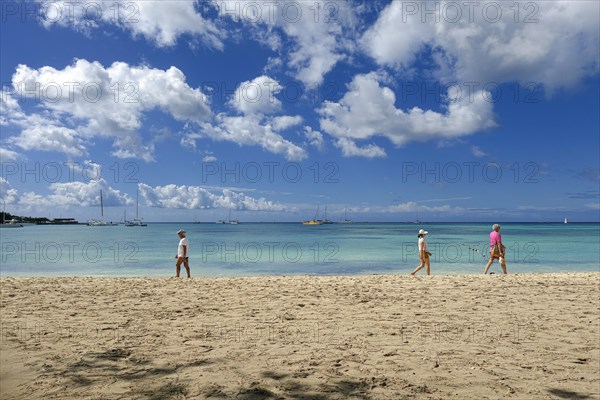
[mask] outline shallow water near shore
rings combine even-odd
[[[307,226],[297,223],[242,223],[238,225],[163,223],[149,223],[147,227],[89,227],[84,225],[62,226],[29,226],[17,229],[4,229],[0,232],[1,258],[0,276],[173,276],[177,241],[176,230],[185,229],[190,243],[190,263],[193,276],[331,275],[407,274],[418,264],[417,231],[422,228],[428,231],[428,246],[432,254],[432,274],[482,274],[487,258],[490,224],[472,223],[365,223]],[[508,272],[587,272],[600,270],[600,224],[571,224],[504,223],[501,231],[507,250]],[[497,261],[490,271],[498,273],[500,269]]]

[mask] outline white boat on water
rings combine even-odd
[[[333,224],[333,221],[327,219],[327,206],[325,206],[325,208],[321,222],[323,224]]]
[[[139,188],[136,195],[136,218],[132,221],[125,220],[125,226],[130,227],[138,226],[143,227],[148,225],[142,221],[139,217]]]
[[[567,218],[565,216],[564,220],[564,224],[568,224]]]
[[[229,216],[228,220],[219,220],[215,223],[218,224],[228,224],[235,225],[239,224],[239,220],[235,219],[231,219],[231,208],[229,211]]]
[[[228,224],[235,225],[239,224],[239,220],[235,219],[231,219],[231,208],[229,211],[229,217],[227,221],[224,221],[220,220],[220,223],[224,224]]]
[[[353,222],[353,221],[347,218],[347,210],[345,207],[344,214],[344,218],[339,222],[342,224],[352,224]]]
[[[100,194],[101,218],[99,219],[93,219],[89,221],[88,221],[87,225],[90,226],[118,226],[118,224],[117,223],[109,222],[105,222],[103,218],[103,194],[101,189]]]
[[[4,220],[6,215],[5,208],[5,202],[3,202],[3,203],[2,224],[0,224],[0,228],[22,228],[23,226],[22,224],[18,223],[16,219],[14,219],[14,218],[7,222]]]
[[[18,220],[13,219],[9,221],[1,224],[0,223],[0,228],[21,228],[24,226],[16,221]]]

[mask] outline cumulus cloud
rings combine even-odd
[[[286,207],[278,203],[267,200],[264,198],[255,198],[240,192],[236,192],[229,189],[223,189],[221,194],[215,194],[205,188],[194,186],[168,184],[170,185],[152,187],[142,183],[139,186],[140,192],[144,198],[148,206],[163,208],[196,209],[231,208],[238,210],[259,211],[285,211]]]
[[[53,205],[62,206],[100,206],[100,192],[102,189],[103,205],[107,207],[130,205],[135,204],[135,201],[125,193],[111,187],[108,184],[103,178],[95,180],[91,180],[87,182],[81,182],[77,181],[73,182],[53,183],[48,186],[53,193],[46,197]]]
[[[581,82],[585,77],[597,74],[600,66],[598,19],[600,3],[593,1],[562,1],[519,3],[484,1],[473,3],[469,6],[461,2],[431,1],[412,3],[393,1],[380,14],[375,24],[361,38],[362,49],[381,65],[396,67],[404,70],[410,66],[419,55],[431,52],[432,60],[436,67],[433,73],[441,82],[461,82],[498,83],[519,81],[523,84],[533,82],[543,84],[548,93],[560,88],[570,88]],[[439,10],[427,16],[425,10]]]
[[[198,8],[202,4],[198,0],[166,2],[162,1],[131,1],[123,2],[88,0],[74,1],[36,0],[40,6],[41,21],[45,27],[49,28],[55,25],[71,27],[76,30],[88,33],[95,29],[101,28],[104,24],[117,26],[126,31],[130,32],[133,37],[141,36],[161,47],[175,45],[180,36],[187,35],[200,38],[203,44],[211,48],[222,49],[224,32],[218,29],[214,22],[203,17]]]
[[[490,93],[478,91],[472,99],[465,97],[447,104],[443,113],[414,107],[406,111],[395,107],[396,98],[395,93],[389,88],[382,85],[383,78],[375,73],[356,75],[349,85],[349,91],[337,102],[326,101],[318,111],[321,116],[320,125],[322,130],[339,139],[350,139],[338,141],[337,145],[349,155],[358,155],[353,142],[357,140],[363,140],[378,136],[386,137],[397,147],[412,141],[425,141],[435,139],[449,139],[469,135],[479,131],[496,127],[491,103],[487,101]],[[371,144],[366,153],[373,156],[382,156],[382,150]]]
[[[8,180],[7,181],[4,177],[0,177],[0,199],[7,204],[16,204],[19,198],[18,191],[12,187]]]
[[[321,132],[313,130],[310,126],[305,126],[304,129],[304,135],[310,145],[314,146],[316,148],[321,151],[324,149],[324,138]]]
[[[282,136],[282,132],[302,123],[302,117],[298,116],[282,115],[273,116],[272,114],[280,110],[281,102],[274,96],[281,90],[281,86],[277,81],[265,76],[261,76],[249,81],[243,82],[237,87],[233,97],[229,103],[233,108],[243,115],[233,116],[226,113],[219,113],[212,122],[200,124],[198,129],[191,128],[186,134],[184,141],[195,146],[195,140],[203,138],[210,138],[217,141],[229,141],[241,145],[260,146],[266,151],[284,156],[288,160],[302,160],[308,156],[305,149]]]
[[[11,119],[20,119],[24,117],[24,114],[18,102],[11,93],[10,91],[5,88],[1,88],[0,93],[0,126],[9,126]]]
[[[379,158],[386,157],[386,153],[384,149],[374,144],[371,144],[360,147],[353,140],[346,138],[338,138],[334,143],[335,146],[341,150],[344,157],[354,157],[375,158]]]
[[[270,68],[281,63],[281,57],[285,60],[287,66],[293,70],[296,78],[308,86],[322,83],[325,75],[333,69],[338,62],[346,58],[346,53],[354,48],[354,24],[356,19],[353,5],[346,1],[329,1],[319,0],[308,2],[288,2],[282,1],[261,3],[259,2],[231,0],[214,1],[221,15],[243,23],[250,28],[254,28],[254,37],[281,55],[269,63]]]
[[[296,161],[301,160],[307,157],[306,150],[286,139],[273,128],[272,119],[261,116],[254,115],[248,116],[229,116],[225,114],[218,114],[214,124],[202,124],[198,132],[188,132],[186,135],[189,140],[195,140],[203,138],[210,138],[217,141],[229,141],[241,145],[259,146],[268,152],[284,156],[286,159]]]
[[[0,177],[0,198],[8,204],[18,204],[27,207],[58,207],[81,206],[100,206],[100,190],[103,194],[103,206],[108,207],[130,205],[135,204],[135,201],[128,195],[117,189],[113,188],[103,179],[95,179],[84,182],[79,181],[67,182],[57,182],[49,185],[50,194],[46,195],[42,195],[34,192],[27,192],[20,194],[10,184],[6,179]],[[100,165],[89,162],[88,167],[92,171]]]
[[[298,125],[302,123],[302,116],[280,116],[272,118],[272,125],[274,130],[279,131],[285,130]]]
[[[244,114],[269,114],[277,112],[281,109],[281,101],[274,96],[281,91],[283,87],[275,80],[265,75],[256,78],[250,81],[246,81],[239,84],[235,91],[230,103],[236,110]]]
[[[16,152],[6,148],[0,147],[0,162],[14,161],[18,159],[20,155]]]
[[[9,139],[11,143],[26,150],[58,151],[73,156],[83,156],[87,154],[87,144],[95,136],[114,138],[114,155],[121,158],[139,158],[149,161],[154,160],[154,139],[145,144],[140,131],[145,113],[158,109],[179,121],[200,123],[211,118],[211,111],[205,94],[189,86],[183,73],[175,67],[163,70],[140,66],[136,67],[117,61],[107,68],[97,62],[79,60],[61,70],[48,66],[36,69],[23,65],[18,66],[12,78],[12,93],[3,93],[2,110],[6,111],[3,124],[21,126],[20,134]],[[37,100],[44,113],[26,114],[21,110],[14,97]]]

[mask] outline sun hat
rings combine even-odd
[[[427,235],[428,233],[428,232],[422,229],[420,229],[418,234],[421,235]]]
[[[185,233],[185,230],[181,229],[176,233],[180,234],[178,233]]]

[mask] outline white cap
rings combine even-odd
[[[181,229],[176,233],[180,234],[181,233],[185,233],[185,230]]]
[[[419,231],[419,235],[427,235],[428,233],[428,232],[422,229],[420,230]]]

